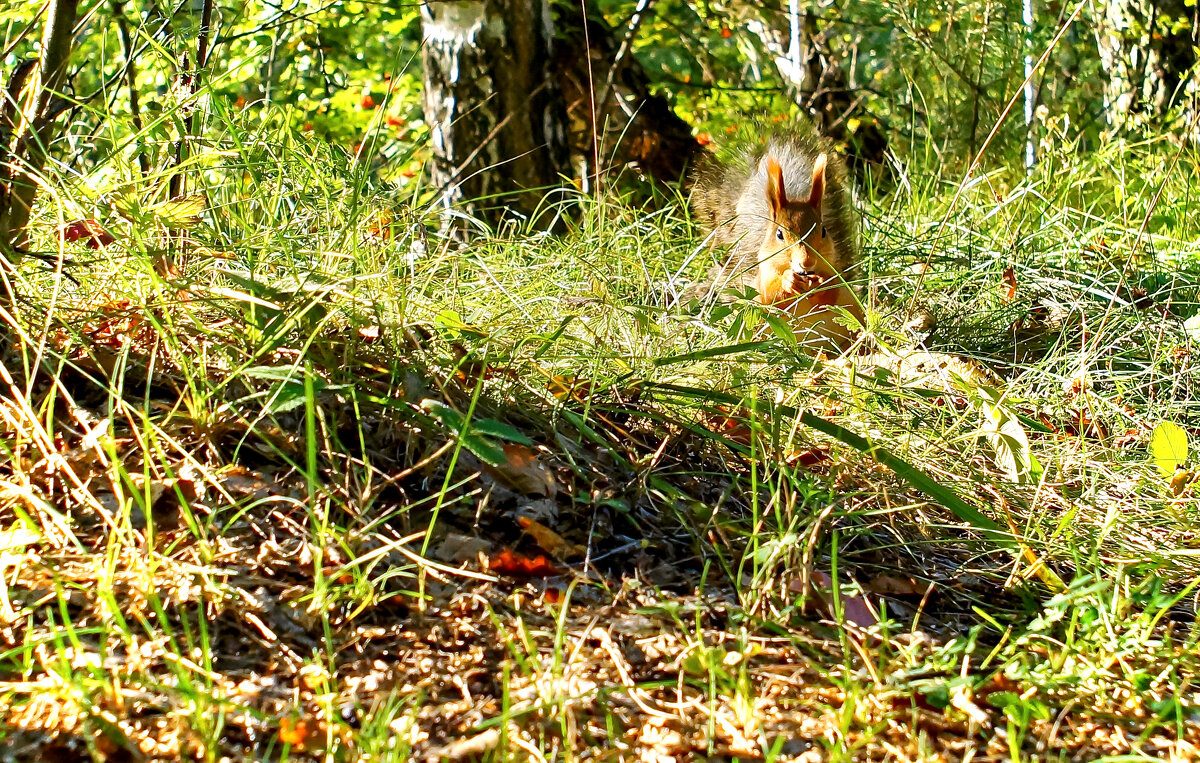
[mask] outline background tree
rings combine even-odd
[[[863,105],[865,94],[856,81],[857,71],[845,60],[857,55],[857,51],[839,50],[834,29],[828,22],[821,20],[815,8],[803,7],[799,0],[785,0],[785,2],[749,3],[730,3],[726,11],[739,20],[756,38],[788,93],[823,134],[846,144],[852,164],[881,163],[887,146],[887,140],[875,118],[867,115]]]
[[[701,147],[690,124],[676,114],[668,97],[654,91],[654,81],[633,52],[638,33],[653,10],[653,0],[639,0],[623,30],[612,27],[599,12],[585,16],[574,2],[557,6],[558,35],[556,70],[566,96],[569,121],[571,149],[584,190],[592,190],[592,180],[629,167],[654,180],[667,183],[679,182]]]
[[[1197,42],[1200,38],[1200,7],[1192,0],[1108,0],[1099,6],[1096,22],[1096,36],[1100,57],[1107,75],[1104,93],[1106,116],[1110,125],[1121,130],[1143,122],[1161,123],[1175,105],[1182,107],[1179,115],[1190,124],[1197,112],[1200,95],[1200,70],[1197,66]]]
[[[429,2],[422,7],[425,118],[430,130],[430,176],[435,187],[442,189],[441,204],[457,206],[493,222],[507,209],[529,216],[540,207],[545,190],[558,185],[570,171],[566,139],[566,116],[561,92],[554,74],[554,29],[549,0],[471,0],[464,2]]]
[[[62,90],[72,47],[72,37],[77,17],[78,0],[52,0],[46,9],[39,56],[19,62],[9,75],[4,90],[4,101],[0,105],[0,253],[12,259],[25,250],[27,245],[26,231],[41,172],[48,158],[49,149],[57,134],[57,116],[65,109],[65,102],[56,97]]]

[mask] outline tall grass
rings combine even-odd
[[[680,285],[712,264],[678,197],[635,208],[617,198],[570,195],[555,202],[568,231],[560,236],[515,226],[458,244],[437,238],[438,220],[421,193],[379,181],[367,161],[288,129],[284,119],[216,111],[188,178],[207,200],[203,214],[180,222],[160,203],[163,176],[140,177],[121,153],[92,170],[48,177],[34,229],[42,253],[9,275],[20,298],[6,375],[2,522],[5,740],[17,757],[55,740],[100,759],[122,748],[150,756],[397,759],[477,734],[495,759],[628,742],[648,703],[716,745],[738,724],[759,749],[779,752],[809,717],[833,757],[858,758],[904,729],[913,755],[933,750],[915,731],[932,707],[958,722],[976,711],[1007,727],[1004,753],[1017,760],[1052,738],[1051,718],[1078,705],[1136,721],[1141,742],[1189,739],[1196,647],[1184,624],[1194,614],[1195,506],[1189,472],[1173,480],[1150,463],[1149,431],[1164,420],[1194,431],[1191,317],[1197,313],[1196,155],[1163,142],[1110,146],[1091,157],[1052,151],[1030,177],[1001,167],[981,174],[950,209],[957,179],[914,161],[892,185],[863,192],[867,324],[853,356],[816,360],[775,331],[770,312],[752,304],[679,304]],[[533,516],[585,550],[566,586],[507,583],[453,546],[474,535],[488,552],[530,542],[514,519]],[[772,678],[790,660],[821,669],[790,689],[779,733],[762,724]],[[117,240],[99,249],[60,238],[62,224],[94,216]],[[646,670],[598,668],[594,660],[633,660],[631,643],[656,650]],[[911,304],[938,316],[933,333],[904,328]],[[819,572],[836,580],[824,610],[806,585]],[[870,598],[882,624],[849,623],[846,612]],[[525,447],[542,470],[505,463],[504,445]],[[699,717],[667,701],[674,690],[709,709]],[[882,591],[882,574],[908,580],[908,592]],[[125,198],[141,202],[138,216],[116,211]]]

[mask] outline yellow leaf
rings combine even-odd
[[[1152,458],[1157,467],[1164,476],[1171,477],[1179,466],[1183,464],[1188,458],[1188,440],[1186,432],[1178,425],[1171,422],[1164,421],[1159,423],[1153,430],[1150,446]]]

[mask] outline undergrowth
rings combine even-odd
[[[1135,753],[1184,759],[1196,752],[1196,507],[1187,455],[1165,460],[1150,440],[1163,421],[1195,438],[1193,328],[1199,282],[1193,149],[1114,143],[1087,159],[1062,149],[1029,176],[987,168],[967,181],[911,165],[862,198],[866,252],[859,280],[868,316],[856,347],[843,358],[812,357],[756,304],[682,301],[682,289],[713,263],[676,195],[636,209],[612,192],[554,200],[561,233],[517,224],[458,242],[439,236],[444,218],[421,194],[382,185],[361,162],[317,141],[229,114],[189,176],[204,210],[155,198],[163,178],[138,176],[115,159],[84,176],[51,178],[35,227],[38,256],[7,275],[18,302],[5,364],[0,686],[10,758],[49,744],[94,757],[408,759],[697,754],[786,760],[987,755],[1017,759]],[[115,240],[63,241],[62,226],[93,217]]]

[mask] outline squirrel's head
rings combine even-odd
[[[822,205],[826,184],[827,155],[821,152],[813,163],[810,191],[806,199],[789,199],[786,193],[782,168],[774,156],[766,159],[766,196],[770,217],[767,234],[760,250],[760,258],[765,260],[786,250],[794,272],[828,278],[839,273],[837,254],[822,217]]]

